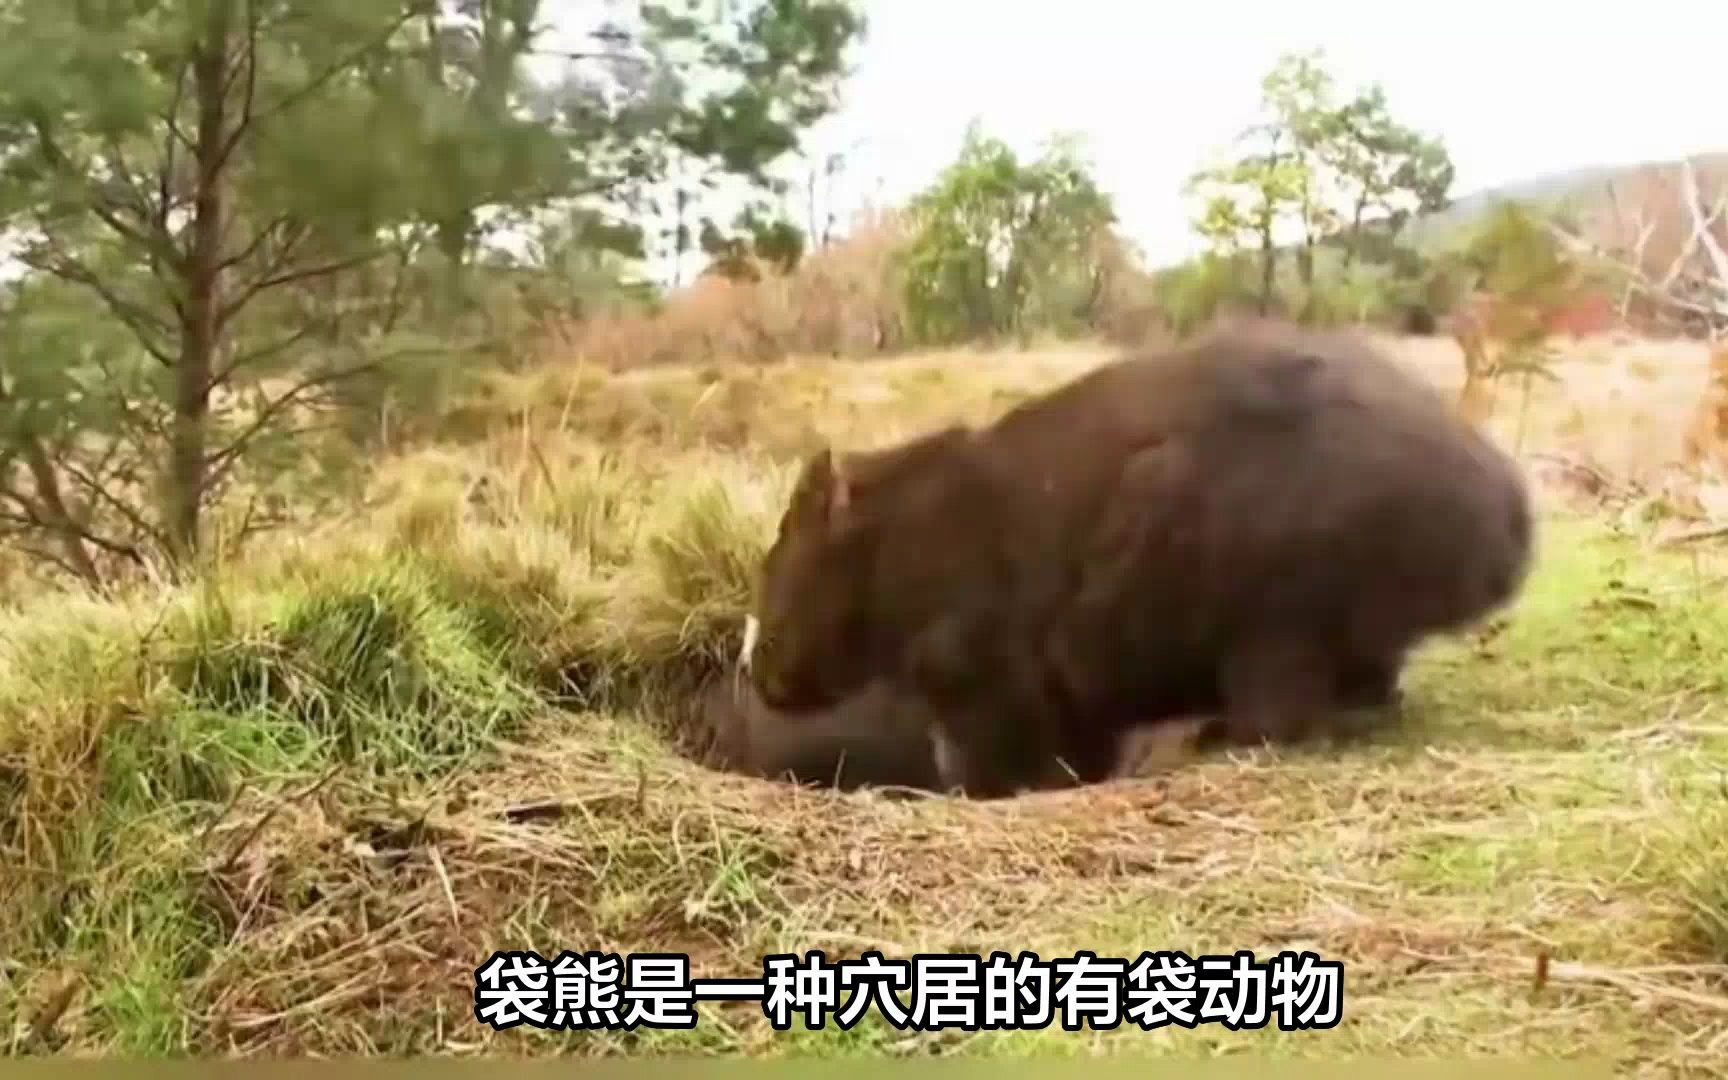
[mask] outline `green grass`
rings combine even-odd
[[[379,473],[384,507],[277,545],[183,593],[142,589],[119,599],[44,597],[0,622],[0,1018],[13,1053],[213,1054],[714,1053],[808,1057],[1262,1054],[1315,1060],[1396,1056],[1602,1056],[1676,1075],[1707,1072],[1728,1035],[1728,723],[1722,710],[1728,630],[1717,570],[1587,519],[1553,519],[1543,528],[1539,566],[1517,608],[1482,633],[1424,648],[1408,676],[1407,725],[1333,747],[1194,759],[1158,777],[996,804],[828,795],[709,772],[673,751],[675,697],[730,656],[752,569],[789,479],[789,462],[663,444],[632,458],[557,434],[424,454]],[[688,952],[699,975],[745,975],[767,951],[1075,951],[1310,949],[1347,963],[1346,1022],[1334,1032],[1122,1031],[906,1034],[873,1020],[854,1030],[774,1033],[750,1006],[710,1010],[693,1032],[492,1034],[472,1020],[472,969],[496,948]],[[937,392],[908,376],[900,393]]]

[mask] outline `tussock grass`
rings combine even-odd
[[[523,374],[474,409],[485,438],[417,449],[379,465],[360,509],[275,540],[184,591],[28,598],[0,617],[0,1012],[0,1037],[14,1053],[351,1053],[1146,1054],[1196,1057],[1240,1051],[1290,1057],[1601,1055],[1660,1074],[1704,1074],[1728,1048],[1728,723],[1721,706],[1728,635],[1719,556],[1652,546],[1647,528],[1557,511],[1543,524],[1539,570],[1515,611],[1480,634],[1425,649],[1409,674],[1407,724],[1348,745],[1192,759],[1156,777],[996,804],[817,793],[704,770],[701,733],[678,703],[733,655],[755,568],[808,439],[869,443],[1000,408],[1092,358],[964,355],[854,367],[788,364],[763,373],[654,371],[601,382],[567,370]],[[1330,1033],[1191,1031],[905,1035],[873,1022],[852,1031],[774,1033],[751,1007],[707,1008],[693,1033],[494,1035],[472,1020],[472,971],[496,948],[686,952],[699,975],[746,975],[766,951],[899,954],[921,951],[1310,949],[1347,962],[1346,1024]],[[705,419],[704,389],[731,383],[734,423]],[[613,426],[605,392],[659,419]]]
[[[1108,360],[1110,351],[1091,346],[1036,352],[955,350],[861,363],[805,357],[770,366],[724,366],[648,368],[611,375],[593,367],[553,365],[517,373],[496,373],[484,381],[483,391],[441,417],[437,432],[441,442],[494,440],[500,428],[510,427],[538,438],[551,431],[604,445],[668,451],[711,450],[787,462],[833,440],[849,446],[885,445],[954,419],[984,420],[1056,381]]]

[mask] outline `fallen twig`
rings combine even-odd
[[[1630,973],[1635,970],[1648,971],[1653,969],[1614,970],[1573,963],[1548,963],[1546,973],[1546,982],[1592,983],[1619,989],[1639,998],[1653,998],[1682,1003],[1728,1014],[1728,996],[1710,994],[1665,984]],[[1518,971],[1506,973],[1528,976],[1529,968],[1521,964]],[[1728,966],[1720,966],[1721,970],[1728,974]]]
[[[1728,525],[1714,525],[1705,527],[1689,530],[1657,540],[1658,545],[1663,547],[1678,546],[1714,539],[1728,537]]]

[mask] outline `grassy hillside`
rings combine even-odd
[[[1169,771],[1084,792],[989,804],[814,793],[704,770],[699,729],[680,726],[680,693],[732,655],[754,565],[772,530],[797,454],[826,437],[851,445],[885,442],[954,416],[984,417],[1102,356],[1074,353],[933,356],[873,365],[809,364],[605,377],[561,365],[500,380],[446,423],[453,439],[381,465],[368,507],[268,544],[195,590],[143,588],[115,601],[41,596],[0,620],[0,1017],[12,1052],[168,1054],[655,1053],[1213,1056],[1224,1051],[1284,1057],[1602,1055],[1664,1075],[1706,1075],[1728,1038],[1728,809],[1719,774],[1728,746],[1722,560],[1701,547],[1655,548],[1645,498],[1608,508],[1546,496],[1539,569],[1518,608],[1480,633],[1424,650],[1410,675],[1407,727],[1342,747],[1179,760]],[[750,975],[765,953],[821,948],[848,957],[873,946],[897,958],[921,951],[1312,950],[1347,964],[1343,1025],[1325,1032],[1156,1031],[903,1034],[871,1019],[852,1031],[771,1031],[758,1008],[706,1006],[692,1032],[494,1033],[473,1019],[473,971],[494,949],[684,951],[699,977]],[[1627,450],[1633,416],[1658,435],[1678,429],[1669,410],[1703,358],[1677,354],[1655,374],[1644,349],[1578,352],[1520,420],[1511,408],[1496,433],[1530,452],[1582,452],[1624,492],[1662,453]],[[1444,382],[1457,358],[1426,342],[1408,356]]]

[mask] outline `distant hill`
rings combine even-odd
[[[1641,270],[1648,279],[1663,279],[1692,239],[1693,221],[1681,198],[1681,158],[1618,165],[1594,164],[1554,172],[1474,191],[1455,198],[1447,209],[1408,223],[1399,241],[1431,254],[1462,241],[1470,228],[1499,201],[1515,200],[1565,212],[1582,237],[1597,250],[1629,260],[1643,238]],[[1707,208],[1728,189],[1728,150],[1690,155]],[[1624,314],[1635,323],[1656,325],[1674,314],[1644,297],[1633,297]],[[1340,255],[1327,244],[1317,254],[1322,276]],[[1712,226],[1719,243],[1728,248],[1728,214]],[[1296,248],[1287,244],[1278,248],[1286,273]],[[1176,269],[1177,263],[1155,268],[1154,273]]]
[[[1623,234],[1641,212],[1646,222],[1655,220],[1662,235],[1687,226],[1678,200],[1680,159],[1613,165],[1596,164],[1554,172],[1477,191],[1456,198],[1447,209],[1411,224],[1406,236],[1419,246],[1443,243],[1470,225],[1497,202],[1514,200],[1565,207],[1578,216],[1588,238],[1607,247],[1627,238]],[[1728,182],[1728,152],[1708,152],[1690,156],[1705,192],[1720,191]]]

